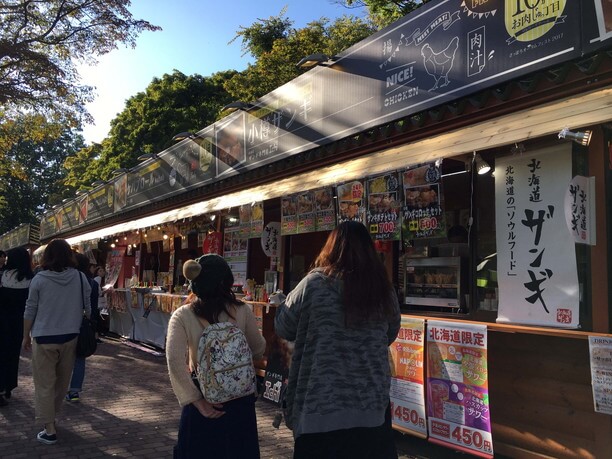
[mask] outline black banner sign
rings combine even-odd
[[[578,58],[586,53],[607,47],[612,41],[612,8],[607,0],[440,0],[427,4],[341,53],[325,66],[318,66],[264,96],[250,105],[201,130],[197,135],[160,153],[157,158],[114,180],[114,212],[153,202],[198,186],[249,170],[407,116],[426,110],[530,73]],[[63,231],[74,226],[70,216],[60,227]],[[88,215],[87,221],[100,217],[94,212]]]
[[[90,192],[87,197],[87,204],[86,221],[91,222],[110,215],[114,212],[114,188],[112,184],[107,184]]]

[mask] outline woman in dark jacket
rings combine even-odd
[[[0,406],[6,406],[11,396],[11,391],[18,386],[18,375],[19,359],[23,334],[23,316],[30,283],[33,276],[31,265],[30,255],[25,248],[20,247],[9,250],[7,256],[7,263],[3,271],[0,281]]]

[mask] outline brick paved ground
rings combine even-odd
[[[0,408],[0,457],[4,459],[32,459],[99,458],[111,457],[126,458],[168,458],[172,456],[172,448],[176,440],[180,409],[171,390],[167,376],[164,356],[146,352],[123,340],[104,338],[104,343],[99,346],[97,354],[87,361],[87,371],[81,401],[77,403],[64,403],[58,422],[58,444],[49,446],[38,443],[34,438],[42,427],[34,424],[33,387],[29,354],[23,353],[21,361],[19,387],[14,391],[8,407]],[[258,423],[262,458],[279,459],[291,458],[293,441],[290,431],[283,426],[279,430],[271,426],[275,411],[272,405],[257,401]],[[413,437],[398,435],[398,445],[405,450],[416,451],[419,447]],[[439,454],[413,456],[403,453],[401,459],[432,457],[441,458]]]

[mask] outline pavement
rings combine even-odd
[[[58,444],[45,446],[36,441],[36,435],[42,428],[34,423],[33,388],[30,353],[22,352],[20,367],[19,387],[14,390],[8,406],[0,408],[0,458],[5,459],[30,459],[103,458],[172,458],[172,446],[176,443],[180,409],[169,383],[164,353],[154,349],[116,337],[104,337],[96,354],[88,359],[84,387],[80,402],[65,402],[57,420]],[[291,459],[293,451],[292,433],[283,425],[277,430],[272,424],[276,410],[273,405],[260,400],[256,403],[261,457],[273,459]],[[400,459],[455,458],[463,454],[437,447],[415,437],[396,433]]]

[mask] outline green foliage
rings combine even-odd
[[[343,0],[347,7],[367,7],[369,18],[378,29],[381,29],[411,12],[431,0]]]
[[[48,208],[54,204],[61,202],[62,198],[75,196],[76,188],[65,187],[62,182],[65,172],[63,165],[67,157],[75,153],[85,145],[82,136],[57,124],[47,124],[41,115],[36,116],[23,116],[17,119],[0,124],[0,141],[8,141],[9,146],[0,157],[0,230],[0,234],[13,229],[23,223],[32,223],[39,224],[43,209]]]
[[[284,7],[281,11],[278,16],[272,16],[267,19],[260,19],[249,27],[241,26],[235,37],[229,43],[233,42],[241,37],[243,54],[250,54],[257,59],[266,53],[271,51],[276,41],[287,38],[289,32],[293,22],[287,18],[281,17],[285,14],[287,7]]]
[[[112,121],[109,136],[102,143],[79,152],[77,156],[66,162],[67,174],[66,185],[87,188],[94,180],[110,178],[112,171],[122,167],[132,167],[138,163],[137,157],[144,153],[158,153],[173,145],[172,137],[177,133],[187,131],[195,132],[214,122],[220,109],[232,100],[223,88],[223,84],[237,72],[233,71],[220,72],[207,78],[196,74],[188,76],[176,70],[171,74],[166,74],[159,78],[154,78],[145,91],[139,93],[127,100],[124,110]]]
[[[348,16],[344,16],[331,23],[328,19],[324,18],[312,22],[302,29],[287,29],[285,37],[276,40],[269,50],[259,55],[255,64],[249,65],[246,70],[237,74],[225,84],[225,88],[234,100],[239,100],[247,102],[255,100],[288,82],[304,71],[296,67],[296,63],[304,56],[315,53],[323,53],[331,56],[338,53],[370,35],[374,32],[372,26],[361,19]],[[242,28],[243,45],[248,49],[252,49],[249,42],[244,43],[246,37],[256,36],[256,33],[245,33],[251,29]],[[261,21],[251,26],[255,30],[260,30],[262,26]],[[276,21],[281,22],[283,18],[277,17]]]
[[[53,122],[60,122],[69,127],[75,127],[83,118],[88,119],[83,105],[92,98],[91,88],[80,84],[76,66],[78,62],[95,62],[95,58],[116,48],[118,42],[134,47],[137,35],[144,30],[154,31],[160,28],[142,20],[135,20],[127,8],[130,4],[130,0],[77,0],[73,1],[59,0],[0,0],[0,110],[7,116],[15,117],[26,110],[42,114]]]

